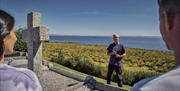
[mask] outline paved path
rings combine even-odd
[[[70,78],[68,78],[59,74],[56,73],[52,71],[44,71],[43,74],[43,78],[42,82],[43,80],[43,85],[44,91],[60,91],[60,90],[68,87],[73,86],[79,83],[79,82]]]
[[[83,83],[78,81],[77,81],[73,79],[66,77],[52,71],[48,70],[44,70],[43,75],[41,79],[42,79],[42,82],[41,83],[44,90],[45,91],[90,91],[89,89],[84,86],[83,85],[77,88],[72,89],[70,90],[66,90],[66,88],[71,88],[81,83]],[[23,59],[19,58],[14,60],[12,59],[7,58],[9,59],[5,59],[5,60],[9,60],[10,64],[11,65],[15,67],[22,67],[27,68],[27,60],[25,59]],[[7,63],[9,62],[7,61],[6,61]]]

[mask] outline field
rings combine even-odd
[[[108,46],[100,45],[89,45],[73,43],[45,43],[43,46],[43,56],[46,60],[57,63],[76,70],[84,73],[93,75],[101,78],[106,79],[108,61],[109,58],[106,52],[106,47]],[[157,51],[140,49],[130,48],[126,48],[126,51],[127,55],[123,60],[123,80],[124,84],[131,85],[142,79],[160,74],[166,72],[174,67],[175,67],[174,59],[173,55],[169,52]],[[115,76],[113,76],[113,80],[115,81]]]

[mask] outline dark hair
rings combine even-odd
[[[0,9],[0,60],[2,58],[4,51],[4,38],[9,34],[10,34],[11,31],[14,26],[15,21],[13,17],[14,16],[12,16],[6,12]]]
[[[180,14],[180,0],[158,0],[158,5],[159,3],[160,8],[164,8],[167,10],[165,11],[174,12],[179,12]]]

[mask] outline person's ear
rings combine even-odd
[[[165,11],[163,12],[164,26],[164,34],[166,38],[166,41],[168,45],[168,48],[171,50],[173,50],[173,43],[172,38],[173,34],[172,36],[175,26],[175,15],[169,13]]]
[[[165,11],[163,13],[164,18],[165,28],[166,32],[169,32],[173,30],[174,26],[174,22],[175,16],[174,15],[169,13]]]

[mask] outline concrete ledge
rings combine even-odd
[[[74,91],[74,90],[79,88],[83,86],[84,84],[85,83],[81,82],[76,85],[63,89],[60,91]]]
[[[52,67],[48,69],[50,69],[50,70],[60,74],[67,77],[74,79],[78,81],[83,82],[83,84],[82,83],[77,85],[77,86],[74,87],[74,85],[72,88],[68,88],[71,89],[77,87],[78,87],[82,86],[84,83],[85,78],[77,74],[72,73],[65,70]],[[94,84],[95,88],[95,89],[103,91],[127,91],[129,90],[125,90],[121,88],[114,86],[101,83],[97,82]],[[66,89],[68,90],[63,90],[66,91],[72,91],[70,90]]]
[[[59,69],[52,67],[48,69],[52,71],[53,71],[62,75],[76,80],[82,82],[84,82],[85,78],[79,75],[71,73],[71,72],[66,71],[62,69]]]

